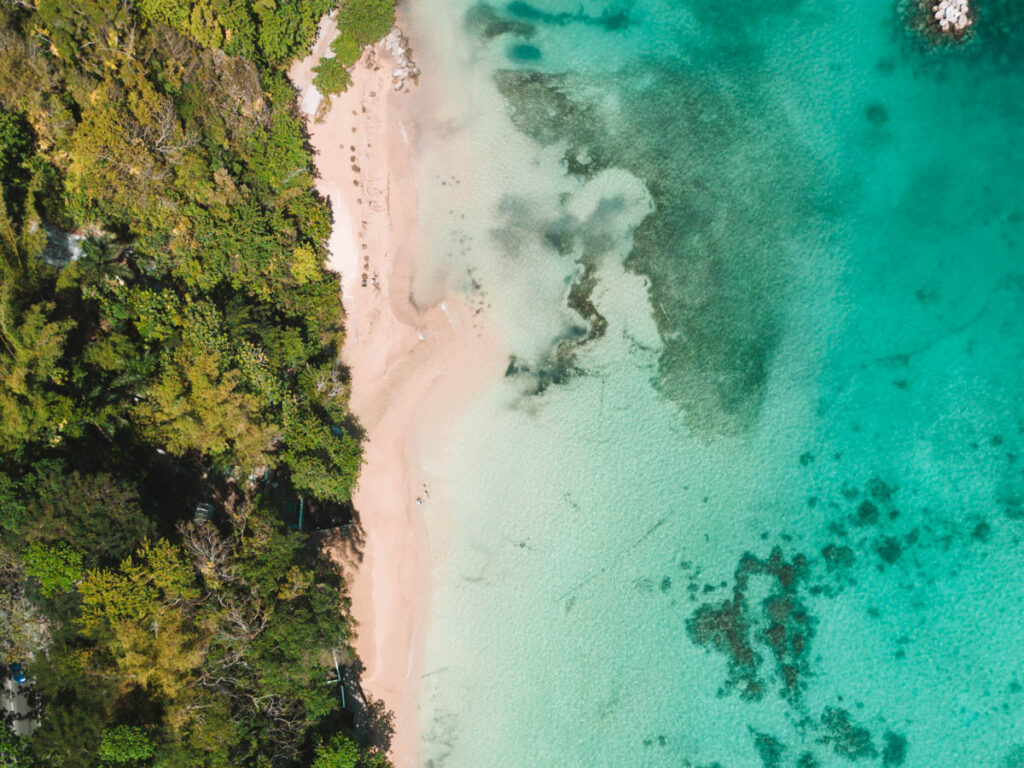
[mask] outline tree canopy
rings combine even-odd
[[[341,577],[307,534],[291,529],[295,501],[346,513],[362,459],[359,427],[348,412],[348,376],[337,360],[343,329],[337,277],[324,269],[332,212],[315,190],[307,137],[285,69],[292,58],[308,53],[319,21],[335,0],[38,0],[0,4],[0,662],[22,662],[32,680],[39,727],[29,738],[0,729],[0,760],[4,765],[96,768],[114,766],[296,768],[323,760],[325,745],[350,745],[357,766],[386,765],[381,746],[369,745],[327,678],[335,654],[352,663],[352,627]],[[363,16],[346,6],[354,20],[345,61],[388,13]],[[192,520],[200,500],[215,510],[210,521]]]

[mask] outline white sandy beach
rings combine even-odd
[[[419,681],[430,594],[428,538],[424,515],[442,517],[443,488],[426,491],[420,471],[420,436],[444,422],[484,382],[500,375],[507,360],[503,345],[480,311],[466,306],[453,292],[432,306],[420,309],[412,301],[413,274],[424,256],[425,242],[417,226],[417,188],[412,155],[417,136],[412,95],[392,89],[393,61],[380,44],[366,52],[354,71],[354,82],[309,129],[319,174],[318,189],[331,200],[334,218],[328,267],[340,274],[347,335],[342,357],[352,374],[351,409],[366,431],[365,462],[354,499],[365,535],[363,558],[347,563],[353,615],[359,623],[356,649],[365,666],[363,685],[369,695],[383,700],[396,717],[391,759],[401,768],[418,765],[419,719]],[[330,41],[322,34],[311,56],[295,65],[290,74],[300,91],[303,112],[315,111],[318,101],[312,86],[313,69]]]

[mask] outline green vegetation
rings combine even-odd
[[[338,37],[331,42],[331,49],[342,62],[347,66],[351,66],[355,64],[361,56],[363,44],[358,43],[353,35],[352,31],[344,28],[340,28]],[[387,29],[382,35],[387,33]]]
[[[334,95],[346,91],[353,80],[348,68],[353,65],[344,61],[341,57],[337,55],[333,57],[322,57],[319,63],[313,70],[315,74],[313,83],[320,92],[326,96]]]
[[[342,711],[336,685],[327,685],[335,655],[352,662],[350,622],[340,576],[306,534],[289,529],[300,494],[309,513],[344,517],[361,462],[360,432],[348,413],[348,378],[337,362],[342,330],[337,278],[323,269],[331,212],[314,190],[308,146],[284,70],[291,59],[308,52],[318,22],[333,0],[41,0],[0,6],[0,324],[0,663],[22,662],[33,681],[40,727],[28,738],[0,729],[0,765],[66,768],[207,766],[211,767],[386,766],[380,743],[368,745],[363,712]],[[199,500],[213,504],[213,521],[192,521]],[[359,55],[354,31],[340,61]]]
[[[316,750],[316,756],[311,768],[379,768],[388,765],[381,756],[365,756],[352,740],[342,735],[335,735],[328,744],[319,746]]]
[[[155,753],[149,738],[140,727],[121,725],[114,728],[103,731],[99,751],[99,757],[104,763],[137,765],[146,761],[153,757]]]
[[[192,39],[205,48],[219,48],[229,55],[250,58],[274,67],[306,52],[320,17],[333,6],[332,0],[242,0],[141,0],[138,5],[140,15],[149,22],[169,25],[181,35]]]
[[[315,69],[314,84],[323,95],[328,96],[345,91],[351,83],[350,69],[359,59],[363,48],[381,39],[389,32],[395,21],[394,0],[342,0],[337,21],[339,34],[330,44],[333,57],[322,57]]]
[[[351,35],[357,45],[363,46],[373,43],[386,35],[395,22],[394,0],[342,0],[338,20],[338,28]]]

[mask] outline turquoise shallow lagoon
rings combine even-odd
[[[421,693],[423,765],[439,768],[522,766],[672,766],[738,768],[835,766],[1024,767],[1024,584],[1021,561],[1024,526],[1024,42],[1024,12],[1007,0],[980,3],[975,34],[961,46],[932,46],[892,2],[649,0],[627,3],[419,1],[406,10],[416,55],[426,74],[416,97],[423,117],[417,147],[423,214],[431,245],[416,297],[427,302],[442,279],[455,284],[499,326],[511,349],[508,371],[427,447],[423,469],[444,497],[426,506],[435,579]]]

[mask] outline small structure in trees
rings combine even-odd
[[[211,520],[215,510],[212,504],[205,502],[200,502],[196,504],[193,518],[195,523],[200,524],[208,522]]]

